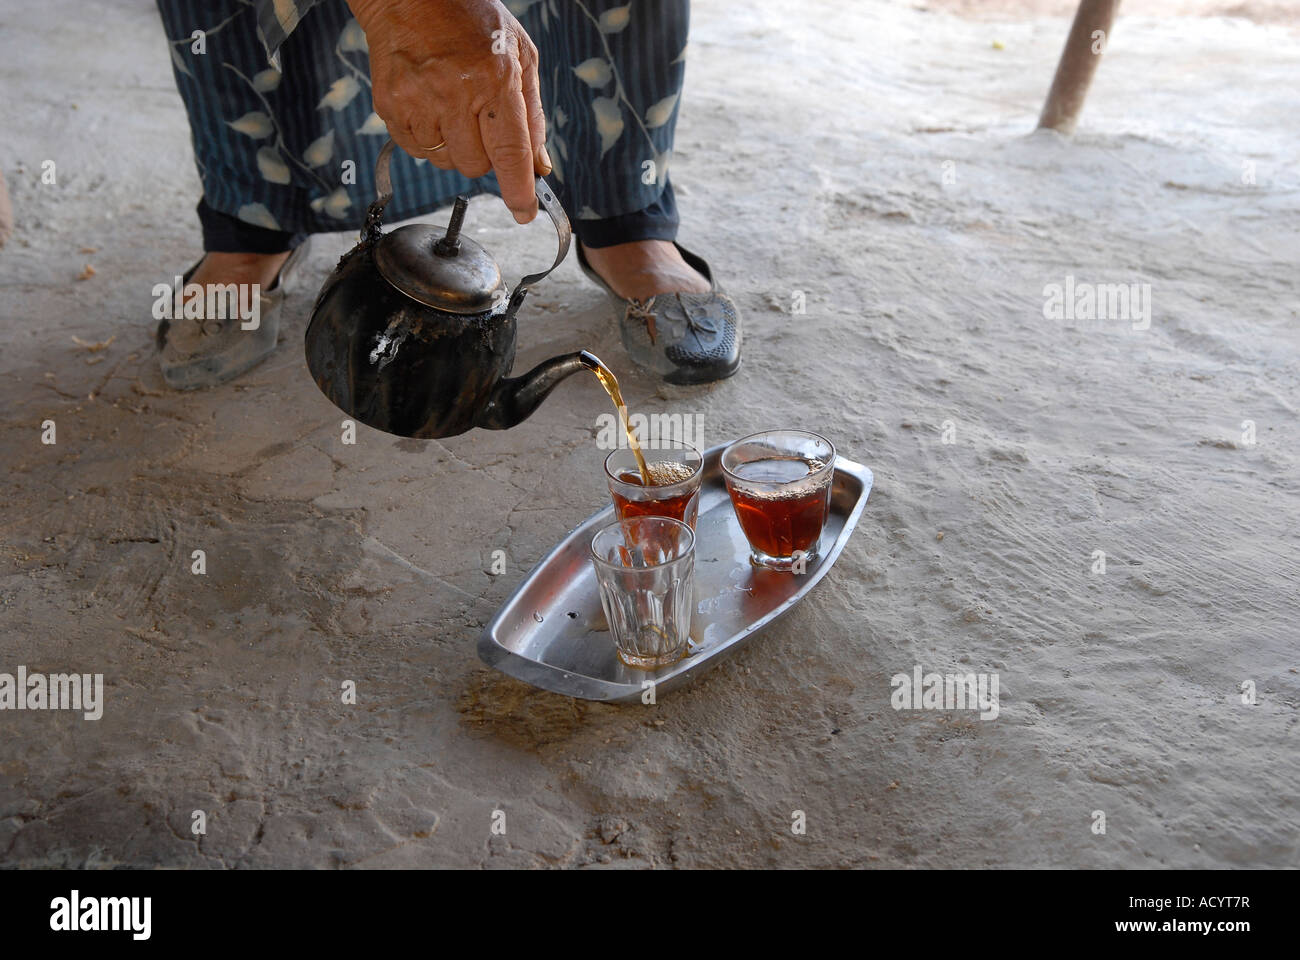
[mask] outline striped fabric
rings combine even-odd
[[[316,4],[318,0],[254,0],[259,36],[267,55],[268,65],[280,68],[278,53],[280,47],[297,26],[305,14]]]
[[[388,131],[373,110],[366,38],[342,0],[157,0],[169,44],[176,80],[190,120],[195,155],[207,203],[215,209],[268,229],[309,233],[359,228],[374,194],[374,165]],[[685,64],[690,0],[505,0],[539,49],[541,82],[554,182],[571,218],[599,220],[643,210],[658,200],[666,182]],[[428,213],[464,193],[498,192],[492,175],[473,181],[397,152],[392,164],[395,197],[385,218],[394,221]]]

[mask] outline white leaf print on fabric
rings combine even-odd
[[[670,61],[672,63],[681,63],[686,62],[690,45],[689,42],[684,45],[680,53],[674,60]]]
[[[505,0],[505,4],[508,10],[516,17],[522,17],[527,11],[537,0]]]
[[[344,51],[357,51],[368,52],[368,44],[364,32],[356,20],[352,18],[345,26],[339,38],[339,48]]]
[[[376,113],[372,112],[367,118],[363,125],[356,132],[360,135],[387,135],[388,131],[384,122]]]
[[[656,152],[654,157],[656,177],[656,183],[663,185],[665,181],[672,155],[671,150],[662,152]]]
[[[625,126],[619,102],[615,98],[599,97],[592,100],[592,108],[596,121],[597,130],[600,135],[602,147],[601,152],[602,157],[614,144],[622,134]]]
[[[569,119],[563,108],[557,106],[554,110],[552,115],[554,119],[556,127],[563,128],[567,123]]]
[[[318,105],[317,109],[331,108],[336,111],[344,109],[360,91],[360,85],[356,79],[349,75],[341,78],[333,82],[328,93],[323,97]]]
[[[280,184],[288,184],[290,180],[290,170],[278,151],[271,147],[263,147],[258,150],[256,157],[258,168],[264,179],[270,182]]]
[[[326,197],[320,197],[312,200],[310,204],[312,210],[319,213],[323,210],[326,214],[336,219],[342,219],[346,216],[346,212],[351,205],[351,201],[344,188],[339,187]]]
[[[585,220],[594,220],[603,219],[600,215],[593,210],[590,206],[584,205],[578,213],[578,219]]]
[[[331,130],[324,135],[313,141],[304,152],[303,157],[306,164],[312,168],[320,167],[329,161],[333,156],[335,131]]]
[[[271,119],[266,113],[259,111],[254,111],[245,114],[235,121],[227,123],[231,128],[254,139],[262,139],[270,135],[273,131],[273,125]]]
[[[599,28],[601,33],[608,34],[620,32],[627,27],[630,21],[630,3],[624,6],[610,9],[602,13],[599,18]]]
[[[572,68],[576,76],[590,86],[596,88],[603,88],[610,82],[613,76],[613,71],[608,61],[600,57],[593,57]]]
[[[174,45],[170,45],[171,58],[176,69],[187,76],[193,77],[193,75],[181,57]]]
[[[259,92],[268,92],[277,89],[282,78],[281,72],[274,69],[266,69],[255,74],[252,81],[253,89]]]
[[[669,121],[678,98],[679,93],[674,93],[662,99],[650,107],[646,112],[644,119],[646,127],[653,129],[663,125]]]
[[[266,229],[275,230],[280,230],[279,224],[266,207],[260,203],[250,203],[240,207],[236,215],[238,219]]]
[[[293,0],[273,0],[274,13],[286,37],[297,27],[300,17],[300,12]]]
[[[560,183],[565,183],[564,170],[564,164],[567,160],[567,145],[560,135],[553,128],[549,133],[547,141],[547,150],[552,162],[552,173]]]

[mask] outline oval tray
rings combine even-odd
[[[618,659],[601,606],[588,546],[597,529],[615,519],[612,504],[592,516],[573,530],[539,562],[485,628],[477,646],[480,658],[487,664],[531,685],[576,698],[615,702],[640,700],[644,681],[654,680],[656,697],[704,671],[789,610],[812,590],[838,558],[864,509],[874,477],[864,465],[836,456],[830,513],[822,534],[822,556],[802,574],[761,569],[749,563],[749,546],[736,520],[719,464],[723,444],[705,452],[696,534],[696,607],[692,619],[691,652],[680,662],[653,672],[629,668]]]

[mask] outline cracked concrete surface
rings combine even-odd
[[[746,312],[746,366],[734,380],[706,388],[666,388],[630,367],[602,297],[568,262],[525,309],[518,369],[557,352],[589,348],[616,367],[633,410],[700,415],[709,445],[779,421],[819,428],[878,477],[864,520],[835,569],[800,608],[705,678],[649,707],[611,707],[555,697],[484,669],[473,650],[481,626],[551,543],[604,502],[595,419],[607,406],[595,382],[572,378],[522,427],[422,444],[360,428],[353,446],[305,371],[300,344],[312,294],[350,238],[333,235],[315,249],[274,358],[234,385],[188,396],[165,390],[152,351],[151,289],[197,257],[197,178],[155,11],[145,2],[52,2],[0,14],[0,161],[13,193],[16,235],[0,254],[1,369],[0,670],[103,672],[107,701],[101,721],[55,712],[0,712],[0,864],[227,867],[562,866],[1298,866],[1297,858],[1297,344],[1298,32],[1282,20],[1122,15],[1075,142],[1029,134],[1067,26],[1059,17],[1012,20],[1013,3],[978,21],[892,2],[699,5],[674,170],[685,218],[683,241],[707,254]],[[1043,320],[1043,286],[1064,279],[1152,284],[1150,330]],[[997,672],[1001,715],[891,710],[889,677],[913,668]],[[513,279],[550,256],[546,228],[518,228],[494,200],[474,201],[469,224]],[[487,574],[496,548],[510,558],[505,576]],[[207,575],[190,574],[193,550],[206,551]],[[40,443],[42,421],[56,421],[57,444]],[[807,314],[790,315],[794,290],[806,293]],[[57,185],[41,184],[46,159],[57,161]],[[807,835],[791,834],[794,810],[806,812]],[[191,833],[193,811],[206,812],[207,834]],[[491,834],[493,810],[505,811],[506,834]]]

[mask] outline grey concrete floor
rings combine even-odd
[[[594,705],[535,690],[484,668],[473,650],[480,628],[551,543],[605,502],[595,431],[607,404],[594,381],[571,379],[522,427],[423,443],[361,429],[353,446],[305,371],[300,344],[312,293],[350,238],[319,244],[274,358],[228,388],[180,396],[164,389],[152,350],[151,292],[198,256],[197,179],[156,13],[146,2],[54,0],[0,12],[0,163],[13,191],[17,235],[0,254],[0,460],[0,670],[103,673],[107,699],[99,721],[59,712],[0,712],[0,864],[269,867],[274,866],[1297,866],[1297,754],[1297,233],[1300,191],[1296,30],[1238,19],[1122,17],[1074,142],[1030,133],[1067,25],[1062,19],[970,21],[893,2],[699,5],[674,165],[688,245],[707,253],[746,313],[746,366],[734,380],[704,388],[664,387],[626,362],[604,300],[569,261],[537,292],[521,325],[520,367],[557,352],[588,347],[616,366],[633,410],[700,416],[708,445],[777,423],[817,428],[878,477],[863,523],[835,568],[807,602],[717,670],[652,707]],[[997,673],[1001,715],[891,710],[889,677],[914,669]],[[1045,319],[1045,289],[1067,281],[1150,284],[1150,326]],[[487,197],[471,205],[471,224],[513,278],[550,257],[546,227],[519,228]],[[206,551],[207,576],[190,574],[193,550]],[[505,575],[487,572],[496,549],[509,557]],[[57,185],[41,183],[43,161],[57,161]],[[56,421],[57,443],[41,444],[43,421]]]

